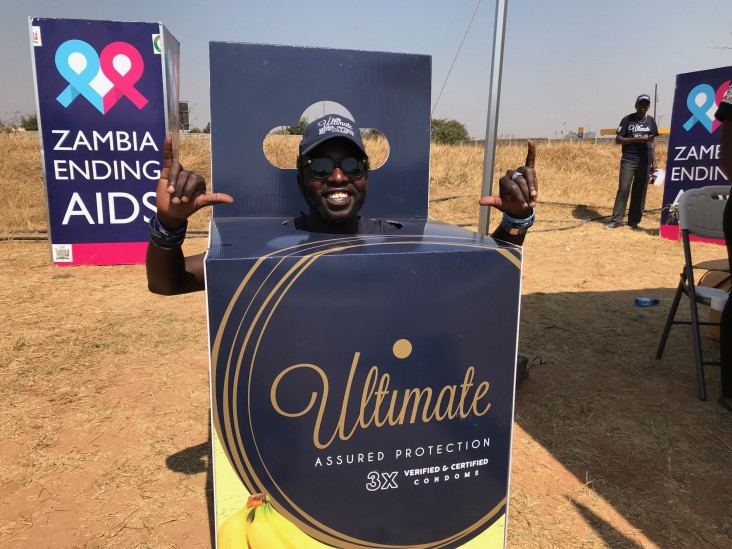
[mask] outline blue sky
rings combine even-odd
[[[0,70],[4,83],[0,101],[0,119],[5,120],[35,111],[27,17],[41,17],[162,22],[181,42],[181,99],[190,101],[192,124],[203,127],[209,119],[208,92],[208,41],[250,42],[427,54],[433,57],[433,105],[439,94],[474,12],[475,17],[434,112],[436,118],[454,118],[465,124],[473,137],[485,137],[495,5],[493,0],[329,0],[213,0],[208,2],[129,0],[4,0],[0,13]],[[581,126],[587,131],[616,127],[621,117],[632,111],[635,98],[640,93],[654,94],[654,85],[658,86],[657,116],[660,127],[669,127],[676,74],[732,65],[732,3],[728,0],[612,0],[509,0],[498,132],[505,137],[558,137]]]

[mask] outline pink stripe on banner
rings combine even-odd
[[[71,245],[71,261],[58,261],[54,260],[54,265],[64,266],[69,265],[108,265],[141,264],[145,262],[146,251],[148,242],[127,242],[125,243],[107,243],[75,244]]]
[[[678,225],[660,225],[660,236],[670,240],[680,240],[681,234]],[[725,245],[725,240],[721,239],[714,239],[698,237],[691,235],[690,241],[716,244],[721,245]]]
[[[660,230],[659,232],[661,237],[671,240],[678,240],[680,236],[680,233],[678,225],[660,225]]]

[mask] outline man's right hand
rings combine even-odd
[[[226,203],[233,203],[234,199],[230,195],[222,193],[207,193],[205,179],[197,173],[184,170],[181,164],[173,161],[172,137],[166,137],[163,144],[163,166],[161,172],[156,194],[157,216],[161,224],[168,230],[174,230],[178,228],[194,213],[203,207]]]
[[[516,218],[525,218],[531,215],[532,209],[536,206],[538,197],[538,179],[535,168],[536,150],[536,142],[530,139],[527,143],[527,154],[524,166],[520,167],[516,170],[508,170],[504,176],[499,179],[499,196],[490,196],[480,197],[479,205],[493,207]]]

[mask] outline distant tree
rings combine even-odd
[[[38,122],[37,115],[33,114],[33,115],[22,116],[20,122],[20,127],[24,128],[27,131],[38,131]]]
[[[465,141],[469,139],[469,134],[467,129],[463,124],[456,120],[452,119],[431,119],[431,140],[440,144],[454,144],[461,141]]]
[[[195,134],[199,134],[203,132],[202,131],[200,128],[193,126],[189,131],[189,133]]]
[[[302,135],[305,127],[308,123],[308,118],[301,118],[298,124],[294,126],[289,126],[284,128],[284,133],[288,135]]]
[[[208,122],[202,131],[204,131],[202,132],[208,134],[210,133],[210,129],[211,125],[210,122]]]

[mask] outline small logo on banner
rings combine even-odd
[[[56,52],[55,61],[57,69],[69,84],[56,99],[66,108],[81,95],[104,115],[124,96],[128,98],[138,109],[142,109],[148,101],[134,86],[144,73],[144,61],[138,50],[129,43],[119,41],[108,44],[99,55],[91,45],[81,40],[71,39],[60,45]]]
[[[33,26],[31,27],[32,33],[32,43],[34,47],[38,47],[42,46],[42,43],[41,30],[40,26]]]
[[[162,52],[162,39],[160,34],[153,34],[152,37],[153,49],[154,53],[160,55]]]
[[[73,262],[72,245],[66,244],[55,244],[52,246],[53,254],[53,262]]]
[[[711,85],[704,83],[695,86],[689,93],[687,97],[687,106],[692,116],[684,123],[683,127],[686,131],[690,131],[699,122],[709,133],[713,133],[722,124],[713,117],[719,104],[721,103],[731,81],[727,80],[716,91]]]

